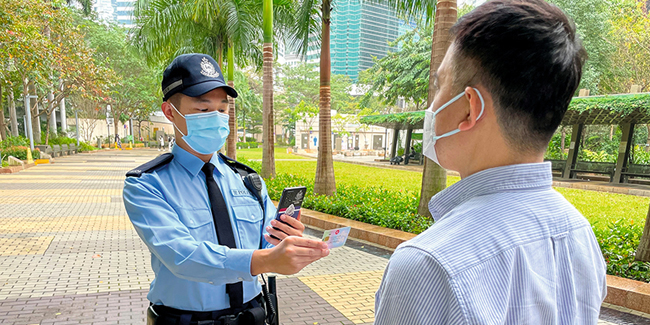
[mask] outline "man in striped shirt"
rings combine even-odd
[[[428,205],[436,224],[417,237],[399,246],[391,258],[376,296],[376,324],[597,324],[601,304],[606,294],[605,264],[596,239],[587,220],[552,187],[551,164],[543,162],[545,150],[579,84],[586,53],[575,31],[575,26],[560,9],[541,0],[491,0],[460,19],[451,30],[453,40],[436,74],[436,96],[425,117],[424,154],[442,167],[460,172],[462,180],[434,196]]]

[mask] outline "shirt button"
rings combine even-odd
[[[211,281],[207,282],[212,285],[213,284],[215,284]]]

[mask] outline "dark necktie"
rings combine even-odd
[[[207,188],[211,206],[212,214],[215,226],[219,244],[224,245],[232,249],[237,249],[236,244],[230,219],[227,206],[220,189],[214,178],[213,173],[215,166],[210,163],[206,163],[202,169],[206,177]],[[243,284],[241,282],[226,285],[226,291],[229,295],[231,308],[240,308],[243,304]]]

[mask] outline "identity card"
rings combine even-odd
[[[328,244],[328,248],[330,249],[339,247],[344,246],[350,232],[351,227],[345,227],[341,228],[327,230],[324,232],[322,240]]]

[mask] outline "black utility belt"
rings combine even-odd
[[[240,308],[205,312],[181,310],[161,305],[150,305],[148,312],[149,315],[153,316],[160,323],[165,324],[170,323],[186,325],[263,325],[266,315],[263,298],[261,294],[250,301],[246,303]],[[155,315],[151,315],[152,311]]]

